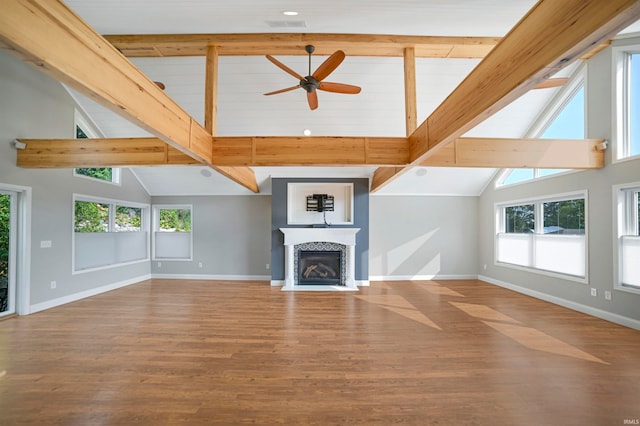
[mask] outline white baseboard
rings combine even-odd
[[[386,276],[370,276],[369,279],[371,281],[412,281],[435,280],[459,280],[478,279],[478,275],[444,275],[433,274],[429,275],[410,275],[402,276],[398,275]]]
[[[357,287],[366,287],[370,286],[370,280],[355,280],[355,283]]]
[[[159,279],[174,279],[197,280],[227,281],[269,281],[271,276],[263,275],[212,275],[190,274],[152,274],[150,278]]]
[[[583,313],[634,329],[640,330],[640,321],[620,315],[571,301],[516,285],[480,275],[478,279],[482,281],[508,289],[536,298],[552,303]]]
[[[76,293],[71,295],[65,296],[36,304],[30,306],[30,313],[34,313],[76,301],[127,286],[151,279],[151,274],[142,276],[119,282]]]

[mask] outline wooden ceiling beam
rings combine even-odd
[[[206,56],[208,46],[216,46],[220,56],[253,56],[268,55],[295,56],[306,55],[304,47],[309,44],[316,46],[315,55],[329,55],[337,50],[342,50],[349,56],[386,57],[403,57],[406,48],[414,48],[416,58],[484,58],[497,44],[501,37],[456,37],[434,36],[414,36],[363,34],[326,34],[259,33],[255,34],[165,34],[131,35],[105,35],[104,37],[127,57]],[[585,60],[610,44],[606,41],[595,47],[584,56]]]
[[[374,183],[410,164],[410,146],[407,138],[361,137],[213,137],[213,164],[219,168],[233,168],[240,169],[244,166],[380,166],[374,177]],[[562,168],[585,169],[600,168],[604,166],[604,153],[601,149],[602,139],[577,140],[468,138],[459,138],[418,165],[437,167],[542,168]],[[158,138],[121,138],[117,139],[19,139],[27,147],[18,150],[17,165],[26,168],[122,167],[161,165],[201,164]]]
[[[329,55],[337,50],[342,50],[349,56],[392,57],[403,57],[405,48],[414,48],[418,57],[441,58],[482,58],[497,44],[500,38],[494,37],[449,37],[351,34],[318,34],[263,33],[259,34],[167,34],[145,35],[105,35],[106,39],[128,57],[200,56],[206,55],[208,46],[216,46],[220,56],[287,55],[285,56],[306,55],[304,47],[309,44],[316,46],[315,55]]]
[[[17,166],[27,168],[64,168],[87,167],[118,167],[164,165],[203,165],[200,161],[194,159],[158,138],[117,138],[95,139],[19,139],[26,147],[17,151]]]
[[[499,43],[428,118],[417,129],[410,138],[411,154],[411,165],[425,164],[429,157],[564,67],[588,52],[640,17],[640,0],[577,0],[543,1],[537,3],[528,13]],[[376,191],[404,171],[397,171],[377,180],[371,191]]]
[[[68,85],[165,141],[196,160],[211,165],[211,135],[187,113],[111,45],[61,2],[44,0],[3,0],[0,18],[0,44],[12,53],[63,83]],[[257,180],[249,178],[252,172],[245,170],[235,175],[224,169],[225,174],[254,192],[258,192]]]

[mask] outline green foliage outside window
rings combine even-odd
[[[0,284],[6,283],[8,276],[8,267],[10,243],[9,239],[10,237],[10,216],[11,196],[4,194],[0,194]]]
[[[575,199],[562,201],[544,203],[544,233],[585,234],[585,216],[584,199]]]
[[[505,233],[530,233],[534,232],[535,225],[534,204],[529,204],[527,205],[513,206],[505,208]]]
[[[75,232],[87,233],[104,232],[109,232],[109,205],[99,203],[83,201],[76,201],[75,205],[74,222],[75,220],[74,228]]]
[[[116,232],[139,232],[141,225],[141,219],[142,209],[133,207],[121,206],[116,206],[115,227]]]
[[[160,219],[160,231],[169,232],[191,232],[191,209],[160,209],[159,213]]]
[[[113,168],[75,168],[76,175],[77,174],[90,177],[102,180],[109,182],[113,182]],[[88,137],[81,127],[76,126],[76,139],[87,139]]]

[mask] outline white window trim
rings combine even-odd
[[[583,63],[573,74],[568,81],[541,112],[527,131],[524,136],[526,138],[539,138],[553,122],[578,92],[582,88],[584,88],[585,104],[585,118],[584,123],[585,127],[583,130],[586,136],[587,130],[588,104],[587,100],[587,66]],[[531,179],[506,185],[502,183],[514,169],[511,168],[502,170],[495,181],[495,188],[497,189],[530,183],[574,173],[580,172],[583,170],[569,170],[546,176],[539,176],[539,168],[533,168],[534,177]]]
[[[640,158],[640,154],[633,156],[629,155],[630,143],[628,139],[629,128],[627,119],[628,115],[629,96],[628,85],[630,76],[628,58],[629,54],[640,54],[640,44],[631,44],[633,45],[618,46],[612,47],[613,74],[614,86],[612,104],[612,164],[620,163]]]
[[[72,275],[87,273],[135,264],[142,263],[150,261],[150,230],[150,214],[151,206],[148,204],[108,198],[98,197],[74,193],[72,196],[71,230],[72,234],[71,242],[72,246],[71,271]],[[147,256],[143,259],[125,262],[121,262],[92,268],[88,268],[76,270],[75,261],[75,201],[82,201],[131,207],[140,208],[142,209],[140,232],[147,232],[148,236],[146,240],[146,250]],[[109,214],[109,233],[117,233],[110,230],[114,229],[115,221],[115,209],[110,209]]]
[[[494,204],[494,215],[495,219],[494,236],[494,266],[503,267],[529,272],[584,284],[589,284],[589,257],[588,206],[588,192],[586,189],[578,191],[523,199],[498,202]],[[550,202],[570,200],[578,198],[584,198],[585,208],[585,251],[584,255],[585,269],[585,276],[583,277],[519,265],[498,261],[498,237],[504,228],[504,216],[502,212],[505,207],[529,204],[534,204],[536,211],[536,229],[540,229],[542,221],[542,216],[538,210],[540,210],[539,205],[545,202]]]
[[[152,251],[152,261],[156,261],[160,262],[167,261],[176,262],[183,261],[193,261],[193,244],[194,214],[193,205],[189,204],[154,204],[152,207],[152,220],[153,224],[152,229],[152,245],[151,243]],[[191,212],[191,231],[188,233],[191,235],[190,242],[190,258],[156,258],[156,248],[155,233],[159,231],[159,211],[162,209],[189,209]]]
[[[627,191],[634,190],[640,190],[640,181],[623,184],[612,185],[613,207],[613,240],[614,290],[636,294],[640,294],[640,288],[636,288],[623,285],[621,281],[622,271],[622,243],[621,236],[629,234],[632,230],[629,226],[630,221],[637,223],[637,212],[630,212],[632,206],[629,205],[628,200],[624,200]]]
[[[103,136],[90,121],[85,118],[85,116],[76,109],[74,113],[74,122],[73,135],[76,135],[76,126],[81,128],[89,138],[101,138]],[[116,167],[110,167],[112,170],[112,180],[108,181],[80,174],[76,172],[76,167],[73,167],[73,176],[76,177],[90,180],[93,182],[99,182],[117,186],[121,186],[121,169]]]

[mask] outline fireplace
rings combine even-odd
[[[325,251],[309,250],[300,250],[298,254],[299,258],[297,270],[298,274],[298,285],[343,285],[341,277],[342,261],[342,252],[338,250]]]
[[[355,258],[354,254],[355,240],[355,234],[360,230],[357,228],[280,228],[285,236],[285,280],[283,290],[310,289],[321,288],[351,290],[357,291],[357,286],[354,278],[355,270]]]

